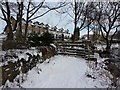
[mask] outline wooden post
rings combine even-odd
[[[90,44],[91,44],[91,41],[90,40],[86,40],[82,42],[85,43],[85,48],[88,52],[88,56],[87,59],[91,58],[90,57],[90,53],[88,49]]]
[[[2,77],[2,65],[0,68],[0,86],[2,86],[2,80],[3,82]],[[1,62],[1,58],[0,56],[0,60]]]

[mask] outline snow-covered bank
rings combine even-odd
[[[0,55],[2,62],[1,60],[0,62],[0,66],[7,65],[9,61],[10,62],[15,62],[22,59],[22,58],[26,60],[27,62],[29,58],[30,57],[26,54],[28,53],[32,55],[33,57],[33,55],[37,56],[38,55],[42,57],[42,53],[40,52],[37,51],[39,50],[35,50],[31,49],[31,50],[26,49],[22,50],[18,49],[16,50],[12,49],[14,50],[2,51],[0,51]],[[2,60],[2,59],[3,59],[4,60]]]
[[[111,82],[107,76],[106,78],[105,72],[107,75],[108,72],[103,69],[102,69],[99,67],[95,69],[99,69],[98,71],[94,70],[94,72],[88,67],[90,67],[86,61],[84,59],[80,58],[73,57],[67,56],[62,56],[58,55],[45,61],[45,62],[41,64],[36,64],[38,65],[27,73],[27,77],[25,81],[24,82],[20,84],[23,88],[108,88],[111,83]],[[15,81],[14,83],[8,83],[8,86],[11,87],[17,87],[19,86],[15,85]],[[94,74],[94,79],[86,76],[88,75],[86,74]],[[95,76],[96,75],[98,76]]]

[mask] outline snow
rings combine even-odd
[[[97,50],[103,50],[101,51],[105,50],[106,46],[107,45],[102,45],[98,44],[100,45],[95,45],[97,48]],[[119,48],[119,44],[117,42],[116,44],[112,44],[111,47],[112,48]]]
[[[53,44],[49,44],[55,48],[58,48]]]
[[[110,47],[114,48],[118,48],[119,46],[119,44],[117,42],[116,44],[112,44],[112,46]]]
[[[0,34],[0,39],[6,38],[7,35],[3,34]]]
[[[33,55],[37,56],[38,55],[42,56],[42,52],[40,52],[36,49],[32,49],[34,48],[30,49],[26,49],[22,50],[18,49],[14,50],[16,49],[5,51],[0,51],[0,66],[7,65],[9,61],[14,62],[15,62],[22,59],[22,58],[26,60],[27,62],[29,57],[26,53],[32,54],[30,55],[34,56]],[[6,60],[6,58],[3,62],[2,59],[3,58],[5,54],[10,55],[15,54],[15,55],[19,57],[17,58],[10,58]]]
[[[6,52],[4,51],[0,51],[0,56],[5,55]]]
[[[93,67],[94,65],[94,62],[89,62],[85,60],[82,58],[66,56],[57,55],[49,59],[47,59],[44,63],[40,64],[36,64],[38,65],[35,67],[27,73],[27,76],[24,82],[20,84],[21,87],[26,88],[107,88],[111,82],[108,77],[105,76],[105,74],[102,75],[103,72],[108,74],[109,76],[109,72],[105,71],[104,69],[97,66],[97,69],[100,69],[98,70],[97,71],[95,66],[94,68],[94,72],[93,73],[93,69],[90,68],[90,63],[93,63],[91,66]],[[19,86],[15,85],[16,83],[17,82],[12,83],[12,85],[9,81],[8,86],[15,88]],[[95,79],[87,77],[87,74],[92,74],[95,78]],[[19,76],[18,77],[19,79]]]
[[[105,60],[109,58],[101,58],[98,53],[94,53],[94,58],[97,58],[97,62],[100,63],[101,63]]]

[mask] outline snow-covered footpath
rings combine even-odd
[[[27,75],[26,80],[22,83],[20,83],[20,86],[24,88],[105,88],[109,87],[110,81],[105,75],[101,75],[100,71],[97,72],[92,72],[96,74],[95,79],[87,77],[87,74],[90,73],[91,69],[88,66],[88,65],[84,59],[80,58],[67,56],[63,56],[57,55],[58,56],[54,56],[54,57],[47,60],[43,63],[41,64],[37,64],[37,67],[35,67],[27,73]],[[11,87],[15,88],[18,87],[16,83],[15,82],[13,83],[8,83],[8,86]],[[98,69],[100,70],[100,68]],[[100,75],[102,76],[99,76]]]

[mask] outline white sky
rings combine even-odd
[[[48,13],[42,17],[41,17],[33,21],[37,21],[45,23],[43,24],[48,24],[53,27],[56,26],[59,28],[64,28],[65,30],[68,29],[70,33],[73,33],[74,29],[74,25],[72,21],[72,18],[68,16],[64,15],[62,15],[62,16],[54,11],[52,11]],[[0,33],[3,32],[5,25],[5,23],[3,22],[4,21],[0,19]],[[82,31],[80,35],[84,35],[86,32],[86,30]]]
[[[69,21],[72,19],[64,16],[66,15],[60,16],[52,12],[51,12],[42,17],[35,20],[36,21],[43,22],[44,24],[48,24],[52,27],[57,26],[59,28],[64,28],[65,30],[68,29],[70,33],[73,33],[74,27],[74,25],[72,21]],[[5,22],[4,24],[3,20],[0,19],[0,33],[2,33],[4,29],[5,25]],[[82,35],[86,34],[86,31],[82,31],[81,34]]]

